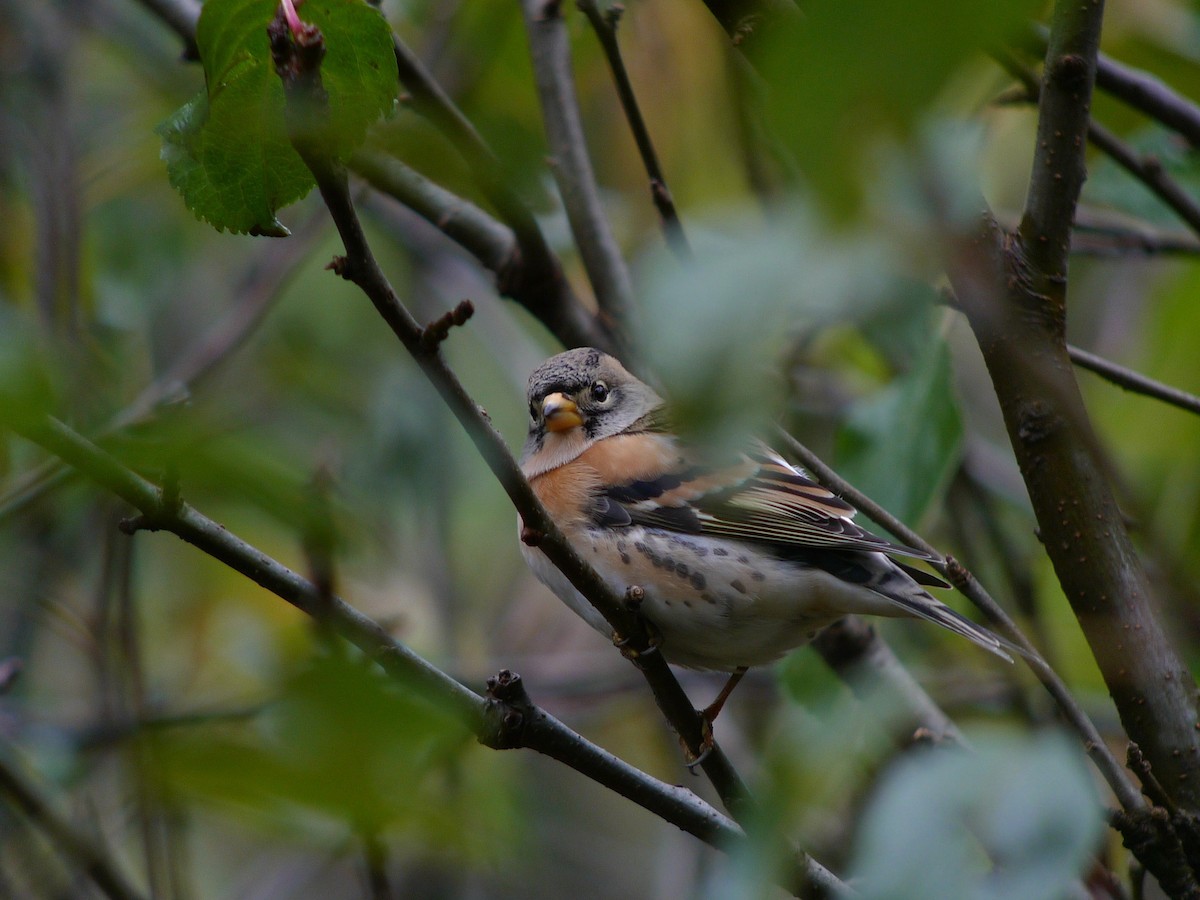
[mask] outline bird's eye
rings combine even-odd
[[[610,392],[608,386],[602,381],[596,381],[591,388],[591,392],[594,400],[598,402],[603,403],[608,397]]]

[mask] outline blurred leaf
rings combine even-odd
[[[267,817],[286,816],[288,807],[295,806],[348,822],[371,833],[390,827],[413,832],[442,845],[451,840],[459,812],[447,775],[469,738],[461,723],[359,659],[333,654],[315,660],[289,678],[281,696],[251,726],[199,728],[163,736],[160,748],[166,762],[164,772],[173,788],[210,801],[251,810]]]
[[[44,353],[44,343],[33,323],[10,307],[0,305],[0,423],[18,424],[31,421],[54,410],[59,393],[55,368]]]
[[[766,96],[766,115],[771,128],[796,157],[801,169],[829,209],[845,213],[857,207],[863,187],[859,170],[869,161],[880,136],[907,137],[954,72],[988,46],[1002,44],[1042,6],[1032,0],[1004,3],[981,0],[858,0],[819,0],[805,4],[801,19],[768,35],[756,64],[769,86]]]
[[[954,392],[948,347],[942,338],[930,335],[922,354],[912,370],[870,398],[856,405],[837,438],[837,467],[848,480],[904,521],[914,525],[945,485],[959,460],[964,430]]]
[[[1096,794],[1077,748],[1057,733],[1025,737],[997,733],[973,741],[973,754],[954,749],[934,750],[905,757],[888,773],[865,814],[855,851],[855,883],[864,898],[954,898],[1048,900],[1066,895],[1069,884],[1082,873],[1104,825]]]
[[[1105,155],[1094,162],[1084,187],[1083,201],[1108,206],[1156,225],[1176,227],[1180,224],[1178,216],[1139,180],[1131,175]],[[1166,175],[1177,181],[1184,192],[1194,197],[1200,195],[1200,154],[1177,134],[1157,125],[1144,128],[1125,140],[1140,157],[1157,159]]]
[[[206,92],[185,105],[159,127],[169,178],[194,214],[221,230],[282,236],[288,232],[275,216],[277,210],[303,197],[313,185],[311,174],[290,143],[285,122],[283,86],[272,64],[266,29],[277,7],[276,0],[212,0],[204,4],[197,28],[197,42],[206,76]],[[321,133],[331,155],[342,160],[362,143],[369,125],[392,108],[399,87],[389,27],[376,10],[361,0],[311,0],[303,6],[302,17],[322,29],[327,52],[321,66],[322,83],[328,95],[329,119]]]
[[[693,228],[696,262],[683,270],[665,254],[656,255],[644,272],[639,325],[651,371],[662,376],[678,426],[690,439],[720,453],[739,449],[756,433],[764,435],[774,415],[781,409],[785,386],[779,374],[781,357],[797,331],[861,317],[874,308],[884,294],[893,266],[887,250],[869,237],[823,235],[800,215],[766,222],[728,218],[721,225],[730,232],[719,239]]]

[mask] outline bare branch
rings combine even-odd
[[[547,262],[555,274],[547,283],[529,278],[522,253],[511,229],[468,201],[445,189],[398,161],[378,153],[363,151],[354,156],[349,166],[377,190],[394,198],[428,221],[469,252],[485,267],[496,274],[499,291],[527,309],[567,346],[611,346],[612,338],[578,300],[553,256]]]
[[[0,794],[4,795],[48,836],[55,846],[70,862],[83,870],[103,893],[113,900],[135,900],[145,896],[130,883],[104,849],[80,832],[56,811],[39,790],[12,765],[10,750],[6,747],[0,754]]]
[[[332,628],[395,677],[437,706],[453,713],[484,745],[495,748],[527,747],[564,763],[718,849],[727,850],[745,843],[744,831],[688,790],[658,781],[585,740],[536,706],[520,730],[521,743],[512,743],[513,730],[496,707],[431,664],[337,596],[323,599],[318,587],[187,504],[164,504],[162,489],[123,466],[119,461],[56,420],[47,417],[35,421],[9,423],[21,434],[40,445],[139,510],[145,527],[170,532],[314,618],[323,612]]]
[[[1200,806],[1200,734],[1194,726],[1200,719],[1196,682],[1173,645],[1155,603],[1153,587],[1138,558],[1113,491],[1072,370],[1065,343],[1067,268],[1071,225],[1083,177],[1091,92],[1103,6],[1060,0],[1056,4],[1039,105],[1038,139],[1024,216],[1016,235],[1003,234],[987,211],[972,234],[959,238],[949,262],[951,280],[983,353],[1039,525],[1039,533],[1066,596],[1078,618],[1130,738],[1140,745],[1159,778],[1181,808],[1193,814]]]
[[[1096,86],[1170,128],[1188,140],[1193,147],[1200,147],[1200,107],[1178,94],[1157,78],[1145,72],[1125,65],[1101,54],[1098,59],[1096,78]]]
[[[625,332],[633,299],[633,290],[628,270],[606,216],[587,149],[585,136],[574,90],[568,36],[561,10],[561,0],[521,0],[522,7],[551,159],[551,166],[582,261],[596,295],[597,304],[611,331]]]
[[[1150,378],[1137,372],[1068,344],[1068,352],[1071,359],[1075,364],[1099,375],[1109,381],[1127,390],[1149,396],[1191,412],[1200,414],[1200,397]]]
[[[1086,131],[1087,140],[1141,182],[1198,234],[1200,234],[1200,205],[1164,169],[1160,160],[1150,156],[1141,156],[1107,129],[1089,120]],[[1030,100],[1038,102],[1041,95],[1041,85],[1033,71],[1008,53],[997,52],[992,55],[1012,76],[1022,83]],[[1035,168],[1047,169],[1051,167],[1053,154],[1043,151]]]
[[[673,199],[635,95],[616,37],[617,27],[623,8],[619,3],[615,3],[602,13],[596,0],[577,0],[577,5],[589,20],[604,51],[621,104],[650,181],[651,198],[660,215],[666,241],[678,258],[685,261],[692,259],[692,252],[677,214]]]
[[[1126,65],[1100,53],[1097,58],[1095,86],[1125,103],[1132,108],[1161,123],[1184,137],[1194,147],[1200,147],[1200,107],[1176,92],[1154,75]],[[1039,26],[1033,32],[1040,51],[1044,53],[1047,45],[1047,32]]]
[[[975,604],[995,626],[1025,651],[1023,658],[1057,704],[1064,717],[1082,738],[1086,750],[1124,808],[1131,813],[1146,807],[1139,791],[1129,779],[1125,769],[1108,748],[1098,730],[1054,670],[1050,667],[1003,609],[968,571],[957,561],[944,557],[920,535],[840,476],[794,437],[781,429],[781,433],[790,450],[819,481],[839,496],[844,498],[907,545],[923,551],[934,558],[934,567],[950,578],[957,588]]]

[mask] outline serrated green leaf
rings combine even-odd
[[[197,44],[206,75],[206,93],[186,105],[159,127],[169,178],[194,214],[223,231],[281,236],[288,234],[275,212],[302,197],[313,187],[312,175],[288,139],[283,88],[272,63],[266,29],[275,12],[276,0],[212,0],[205,4],[197,27]],[[381,14],[361,0],[310,0],[301,7],[301,16],[321,28],[327,51],[320,74],[328,97],[329,114],[320,137],[333,158],[344,159],[361,144],[370,125],[393,108],[398,86],[391,32]]]
[[[925,352],[911,371],[866,401],[857,404],[837,437],[837,467],[851,482],[904,521],[915,524],[945,484],[959,458],[964,429],[952,385],[949,351],[944,341],[931,336]]]

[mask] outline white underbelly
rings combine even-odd
[[[897,608],[883,597],[861,587],[848,584],[823,571],[779,560],[744,545],[730,553],[726,542],[702,536],[676,535],[636,526],[617,530],[586,529],[571,537],[573,544],[619,594],[636,584],[646,593],[640,610],[663,635],[662,651],[670,662],[689,667],[726,671],[768,663],[809,641],[820,628],[850,612],[896,615]],[[600,632],[611,636],[610,625],[540,551],[522,545],[523,553],[537,577],[579,615]]]

